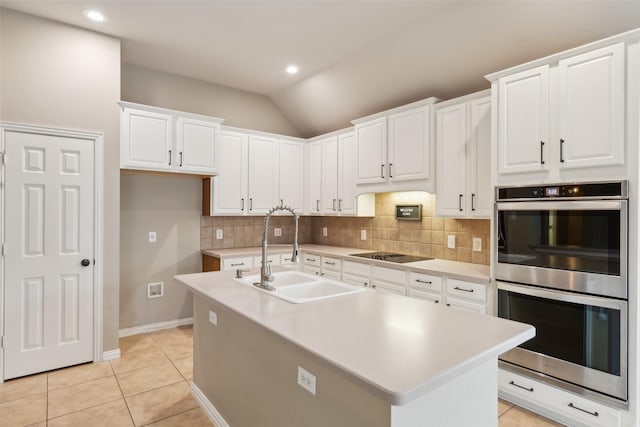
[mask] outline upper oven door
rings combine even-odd
[[[551,201],[529,202],[496,202],[496,240],[497,244],[495,272],[497,279],[627,299],[627,200],[608,200],[604,201]]]

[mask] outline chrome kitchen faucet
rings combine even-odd
[[[256,286],[266,290],[274,290],[275,288],[269,284],[274,279],[271,273],[271,269],[267,261],[268,236],[269,222],[271,215],[277,211],[287,211],[294,215],[295,221],[295,229],[292,258],[290,262],[295,263],[298,261],[298,225],[299,215],[291,207],[285,206],[276,206],[268,211],[265,217],[263,234],[262,249],[262,264],[260,278],[260,283],[253,283]]]

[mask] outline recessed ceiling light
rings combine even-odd
[[[293,65],[289,65],[286,69],[286,72],[289,74],[297,74],[299,70],[297,66]]]
[[[96,10],[92,10],[88,9],[83,11],[84,16],[89,19],[95,22],[105,22],[106,20],[106,16],[102,13]]]

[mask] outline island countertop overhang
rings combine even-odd
[[[175,276],[177,280],[186,285],[197,294],[260,325],[270,332],[302,348],[348,374],[391,405],[404,405],[441,385],[533,337],[536,333],[532,326],[493,317],[448,308],[401,296],[385,294],[372,290],[357,294],[304,304],[291,304],[252,288],[233,279],[233,271],[220,271]],[[284,268],[274,266],[274,272]]]

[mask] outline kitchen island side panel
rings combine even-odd
[[[331,366],[317,357],[307,352],[249,320],[215,303],[208,298],[195,293],[194,298],[194,382],[212,404],[231,426],[282,427],[290,426],[325,427],[390,427],[391,406],[350,379],[348,375]],[[315,397],[297,384],[298,365],[317,376]],[[209,322],[209,311],[217,313],[217,326]]]

